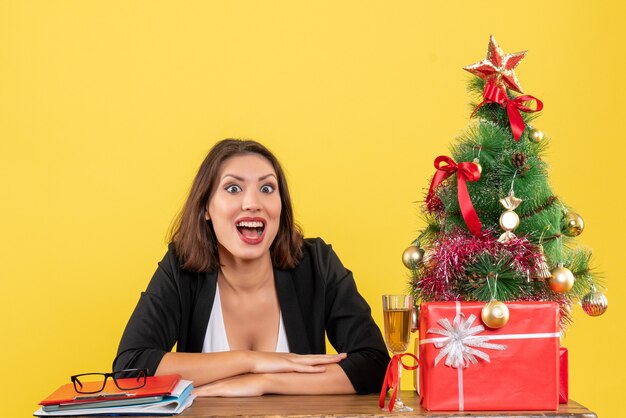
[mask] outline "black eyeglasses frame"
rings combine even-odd
[[[125,369],[109,373],[86,373],[74,375],[70,377],[72,383],[76,392],[84,394],[91,394],[98,393],[104,390],[108,378],[111,377],[116,387],[121,390],[129,390],[138,389],[144,386],[147,382],[148,370],[147,368],[143,368],[139,369]],[[102,376],[102,386],[99,390],[86,391],[82,389],[83,385],[79,378],[84,376]],[[129,373],[136,373],[137,377],[134,376],[130,378],[136,378],[138,381],[142,379],[142,383],[131,387],[125,385],[121,387],[117,379],[125,379],[124,375]]]

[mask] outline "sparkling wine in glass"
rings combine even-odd
[[[384,335],[387,347],[394,355],[404,353],[408,348],[410,337],[413,303],[413,298],[409,295],[383,295]],[[400,398],[400,379],[402,371],[402,365],[399,361],[398,382],[398,390],[394,408],[401,412],[413,411],[413,409],[405,405]]]

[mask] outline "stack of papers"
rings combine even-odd
[[[40,403],[41,407],[33,415],[38,416],[62,416],[85,415],[174,415],[180,413],[192,404],[195,397],[192,393],[193,386],[191,381],[184,380],[178,375],[169,375],[165,376],[149,376],[144,387],[130,391],[121,391],[110,382],[102,392],[91,395],[78,394],[71,383],[62,386]]]

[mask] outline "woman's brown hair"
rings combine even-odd
[[[281,212],[278,232],[270,248],[272,262],[275,267],[282,269],[293,268],[298,262],[302,254],[303,237],[300,228],[294,221],[293,210],[285,175],[276,157],[264,146],[254,140],[224,139],[214,145],[204,160],[194,180],[188,197],[181,211],[174,222],[171,233],[171,241],[174,245],[177,257],[181,260],[183,269],[200,272],[214,271],[219,268],[218,242],[210,221],[205,220],[205,208],[216,186],[220,169],[224,161],[235,156],[249,154],[257,154],[267,159],[272,165],[276,173],[281,201]]]

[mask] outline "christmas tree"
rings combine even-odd
[[[435,172],[422,208],[426,226],[403,255],[404,264],[411,269],[411,291],[416,301],[446,301],[455,300],[488,302],[482,316],[488,326],[500,327],[507,318],[505,301],[556,301],[561,307],[562,327],[571,322],[571,309],[574,302],[580,302],[587,313],[594,316],[602,314],[608,306],[598,275],[591,267],[591,250],[575,245],[575,239],[584,229],[583,219],[552,191],[548,179],[548,168],[543,156],[549,141],[548,137],[531,125],[544,105],[538,98],[524,94],[514,71],[527,52],[504,54],[492,35],[486,59],[464,68],[474,75],[468,89],[480,99],[473,105],[470,127],[451,145],[451,157],[441,155],[435,159]]]

